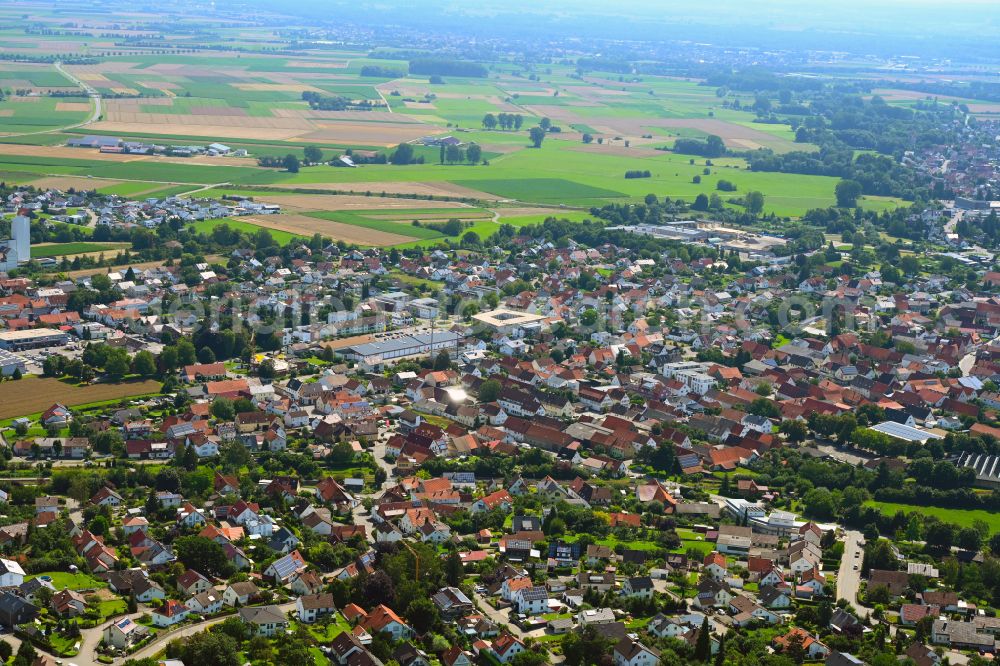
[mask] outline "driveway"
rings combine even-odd
[[[473,599],[482,614],[498,625],[505,626],[511,634],[518,638],[523,640],[526,635],[518,626],[513,623],[507,614],[509,610],[498,610],[491,605],[486,598],[477,592],[473,592]]]

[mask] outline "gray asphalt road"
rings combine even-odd
[[[863,555],[862,548],[864,542],[863,535],[856,531],[847,531],[844,536],[844,551],[837,579],[837,598],[846,600],[857,608],[860,614],[867,615],[867,610],[856,600],[859,588]]]

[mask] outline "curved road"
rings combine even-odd
[[[64,69],[61,62],[56,62],[55,67],[59,72],[72,81],[86,92],[88,96],[94,103],[94,108],[90,118],[80,123],[62,128],[63,130],[76,128],[98,121],[102,113],[102,100],[98,91],[68,71]]]
[[[129,659],[137,660],[154,657],[159,652],[164,649],[167,642],[179,638],[186,638],[203,631],[236,615],[231,613],[226,615],[195,624],[186,625],[176,631],[162,633],[151,643],[127,657]],[[287,613],[295,609],[295,602],[289,602],[277,606],[283,613]]]
[[[28,136],[51,133],[55,133],[78,128],[94,123],[100,119],[102,112],[102,99],[98,91],[63,68],[61,61],[54,64],[56,70],[86,92],[89,100],[93,101],[93,110],[90,117],[81,122],[61,127],[29,132],[23,132],[4,135],[7,137]]]

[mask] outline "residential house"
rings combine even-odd
[[[299,620],[305,623],[315,623],[321,616],[333,614],[337,611],[332,593],[320,593],[300,596],[296,601],[296,609]]]
[[[627,636],[618,641],[613,650],[613,659],[615,666],[655,666],[659,664],[660,654],[658,650],[646,646],[637,640]]]
[[[243,607],[239,609],[238,616],[250,629],[253,634],[259,636],[271,637],[286,629],[289,623],[285,615],[278,606],[267,605],[265,606],[255,606]]]

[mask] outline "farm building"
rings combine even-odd
[[[96,149],[119,147],[122,143],[122,139],[116,137],[93,135],[87,135],[80,137],[72,138],[67,141],[66,145],[70,147],[89,148],[98,148]]]

